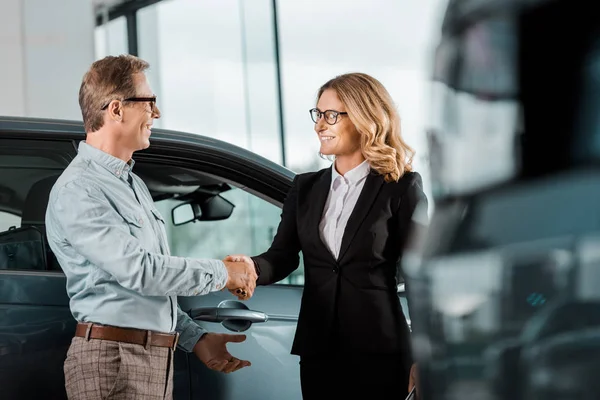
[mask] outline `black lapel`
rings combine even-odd
[[[365,183],[354,208],[347,223],[342,239],[338,260],[341,260],[345,253],[348,249],[354,237],[371,208],[384,182],[383,176],[375,173],[370,173],[367,177]]]
[[[324,174],[315,182],[311,192],[308,219],[310,217],[309,226],[310,233],[316,238],[318,245],[322,247],[322,250],[333,257],[328,248],[322,240],[319,227],[322,217],[326,201],[330,191],[331,183],[331,174],[332,176],[331,167],[322,173]]]

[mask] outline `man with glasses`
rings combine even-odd
[[[244,341],[246,336],[207,333],[179,309],[176,296],[195,296],[226,288],[243,290],[248,297],[252,295],[257,277],[255,271],[244,264],[218,260],[171,257],[163,220],[153,204],[153,200],[143,181],[133,173],[133,152],[149,147],[153,121],[161,115],[144,72],[150,65],[135,56],[124,55],[117,57],[107,57],[94,63],[84,77],[78,94],[86,132],[86,140],[81,142],[77,156],[58,179],[51,192],[46,217],[48,241],[66,276],[71,311],[78,324],[64,366],[66,390],[69,399],[144,398],[172,398],[173,354],[176,345],[188,352],[192,352],[212,370],[232,372],[251,364],[228,354],[226,343]]]

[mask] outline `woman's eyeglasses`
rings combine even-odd
[[[316,108],[314,108],[309,111],[312,119],[315,124],[320,120],[321,116],[324,116],[326,123],[330,125],[334,125],[338,120],[339,115],[347,115],[347,112],[343,112],[332,110],[321,111]]]

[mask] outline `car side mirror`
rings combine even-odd
[[[201,216],[201,210],[196,204],[192,203],[184,203],[177,206],[172,209],[172,220],[174,225],[177,226],[185,224],[195,220]]]
[[[236,205],[219,195],[215,195],[203,199],[200,201],[192,201],[180,204],[172,209],[172,221],[175,226],[179,226],[194,221],[214,221],[226,219],[230,217]]]

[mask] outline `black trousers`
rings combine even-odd
[[[371,400],[384,399],[403,399],[408,393],[408,385],[410,369],[410,364],[399,355],[363,355],[354,357],[346,355],[341,356],[331,355],[327,356],[300,357],[300,375],[303,400],[344,399],[367,399]]]

